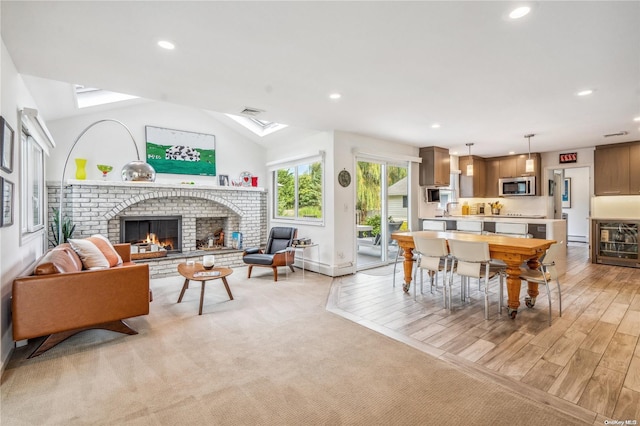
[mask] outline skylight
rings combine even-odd
[[[230,114],[225,114],[229,117],[235,121],[239,124],[261,137],[265,136],[285,128],[287,127],[287,125],[269,121],[263,120],[258,119],[254,117],[247,117],[234,115]]]
[[[97,88],[88,87],[81,85],[75,85],[75,90],[76,100],[78,108],[84,108],[117,102],[139,98],[136,96],[130,95],[107,91]]]

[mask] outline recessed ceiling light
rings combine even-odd
[[[515,153],[515,151],[509,151],[508,155],[509,154],[510,155],[514,155]]]
[[[635,117],[633,120],[633,121],[638,122],[640,122],[640,115],[639,117]]]
[[[329,98],[333,100],[337,100],[341,98],[341,94],[339,93],[333,93],[329,95]]]
[[[436,123],[433,123],[431,127],[435,129],[442,127],[439,125],[441,124]]]
[[[592,94],[593,92],[593,90],[589,89],[585,89],[587,90],[583,90],[577,93],[577,96],[587,96]]]
[[[168,50],[172,50],[175,49],[175,45],[169,41],[161,40],[162,41],[158,41],[158,46]]]
[[[518,19],[523,17],[529,13],[531,9],[531,8],[527,6],[523,6],[515,9],[510,12],[509,17],[512,19]]]

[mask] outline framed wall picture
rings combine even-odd
[[[14,184],[6,179],[0,177],[0,198],[1,202],[0,209],[0,226],[4,227],[7,226],[11,226],[13,223],[14,195]]]
[[[215,135],[149,126],[145,126],[146,140],[146,152],[147,162],[159,173],[210,176],[216,176]]]
[[[219,186],[229,186],[229,176],[227,175],[220,175],[218,176],[219,180]]]
[[[13,160],[14,132],[13,130],[3,117],[0,117],[0,168],[6,172],[11,173],[13,169]]]
[[[571,208],[571,178],[565,178],[563,183],[562,202],[562,208]]]

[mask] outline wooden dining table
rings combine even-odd
[[[443,238],[447,240],[478,241],[488,243],[491,259],[503,260],[506,264],[508,303],[508,314],[514,320],[520,303],[521,273],[520,269],[524,262],[532,269],[537,269],[539,265],[538,258],[556,241],[543,239],[510,237],[492,234],[487,235],[459,232],[415,231],[413,232],[396,232],[391,234],[391,238],[397,242],[404,252],[404,279],[403,290],[408,293],[412,279],[413,262],[414,237],[418,236],[428,238]],[[528,282],[528,289],[527,293],[531,301],[527,306],[532,308],[538,295],[538,283]]]

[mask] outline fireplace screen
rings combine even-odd
[[[181,216],[128,216],[121,218],[120,225],[120,239],[121,243],[142,244],[146,243],[157,245],[164,248],[168,251],[181,252]]]

